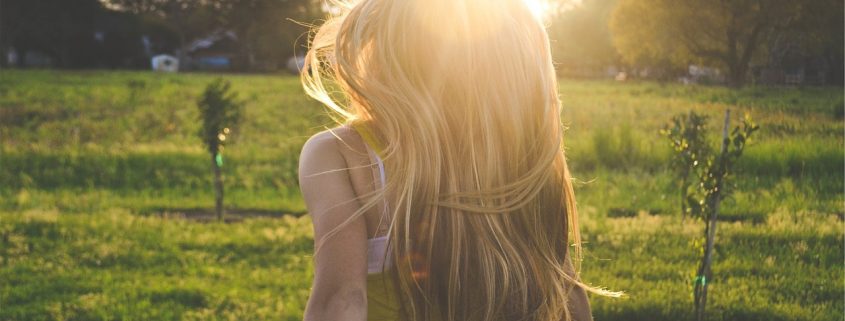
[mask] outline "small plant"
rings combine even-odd
[[[671,140],[672,148],[675,153],[672,159],[672,166],[679,176],[680,182],[679,192],[682,218],[682,221],[691,211],[687,205],[690,186],[691,184],[690,175],[697,170],[702,168],[708,156],[712,154],[712,150],[706,140],[706,125],[709,118],[705,115],[700,115],[692,111],[690,113],[677,116],[672,119],[672,126],[662,130],[661,133],[666,136]]]
[[[708,280],[712,280],[711,262],[715,239],[716,221],[721,200],[731,192],[726,182],[736,162],[742,154],[749,138],[759,127],[746,115],[741,126],[736,127],[729,133],[730,109],[725,116],[721,152],[715,156],[706,139],[706,129],[707,117],[694,112],[674,117],[671,125],[660,132],[669,138],[675,153],[673,164],[681,182],[682,213],[688,213],[693,218],[705,220],[705,243],[702,259],[696,274],[693,290],[696,320],[703,321],[706,303]]]
[[[207,86],[197,103],[200,113],[202,124],[199,135],[211,157],[212,170],[214,175],[215,209],[218,220],[223,220],[225,213],[223,206],[223,182],[221,172],[223,161],[222,153],[228,137],[232,134],[232,129],[240,122],[243,103],[237,97],[237,93],[231,91],[231,82],[221,79],[216,79]]]

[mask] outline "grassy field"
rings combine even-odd
[[[320,106],[304,97],[294,76],[225,75],[247,103],[245,121],[224,154],[228,206],[235,212],[270,214],[226,223],[184,220],[179,213],[213,207],[209,162],[195,133],[198,129],[196,98],[214,75],[95,72],[4,71],[0,76],[0,320],[300,320],[311,279],[311,227],[295,179],[300,146],[313,133],[333,124]],[[710,320],[843,320],[845,293],[843,231],[845,176],[845,107],[841,88],[748,88],[740,90],[692,86],[563,80],[561,84],[567,149],[575,177],[587,251],[583,263],[585,281],[628,293],[626,299],[591,298],[596,320],[690,320],[692,313],[692,281],[697,262],[702,223],[688,220],[681,223],[672,174],[666,169],[671,149],[657,131],[677,114],[693,110],[711,115],[714,144],[721,114],[729,107],[735,115],[750,114],[761,127],[738,165],[735,194],[725,201],[718,233],[708,310]]]

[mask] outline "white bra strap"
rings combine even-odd
[[[371,157],[375,159],[379,170],[379,175],[381,186],[382,188],[386,184],[386,180],[384,163],[378,155],[374,153],[372,149],[367,146],[367,149]]]
[[[367,145],[366,147],[371,157],[375,159],[379,170],[380,188],[384,188],[386,181],[385,167],[383,162],[381,158]],[[388,204],[386,198],[383,201],[383,215],[387,215],[389,213],[389,209]],[[378,224],[381,225],[381,222]]]

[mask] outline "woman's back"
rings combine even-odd
[[[388,320],[399,320],[401,308],[395,292],[395,284],[387,271],[390,266],[387,230],[392,221],[388,205],[390,201],[384,198],[380,202],[385,206],[369,208],[363,215],[367,239],[367,274],[366,278],[367,320],[371,321]],[[341,168],[348,177],[349,186],[357,197],[373,194],[387,180],[377,143],[372,140],[371,135],[363,124],[356,125],[346,125],[322,132],[313,137],[312,141],[326,141],[343,159],[345,165]],[[570,306],[574,320],[587,320],[591,319],[586,295],[582,289],[576,289],[571,297]],[[318,152],[309,157],[326,157]],[[431,320],[439,320],[439,315],[434,313]],[[315,186],[321,190],[327,186]],[[569,264],[570,272],[574,272]]]
[[[316,135],[305,145],[300,162],[300,183],[315,225],[315,281],[307,315],[311,319],[324,312],[335,318],[364,318],[371,285],[367,267],[376,237],[387,237],[385,272],[381,277],[385,294],[392,293],[400,318],[422,320],[437,319],[471,321],[589,319],[589,306],[570,259],[571,252],[578,254],[579,237],[574,195],[563,149],[557,84],[544,28],[522,0],[418,0],[396,1],[364,0],[349,6],[341,16],[329,20],[314,36],[302,76],[307,92],[332,108],[346,126]]]

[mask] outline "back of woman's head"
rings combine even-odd
[[[577,283],[575,274],[564,270],[571,242],[579,250],[575,203],[563,149],[556,79],[545,28],[522,0],[364,0],[334,4],[344,12],[326,21],[312,37],[302,81],[308,93],[334,110],[342,122],[355,122],[367,127],[380,143],[388,178],[386,186],[364,200],[364,210],[386,197],[394,214],[390,234],[395,269],[391,269],[405,318],[421,320],[434,317],[451,320],[568,320],[567,293]]]

